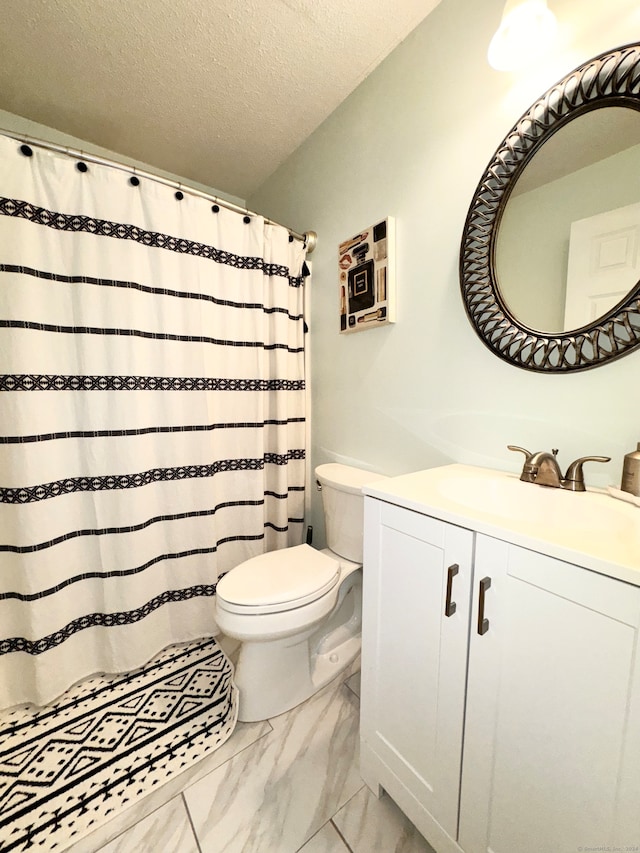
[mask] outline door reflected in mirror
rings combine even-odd
[[[630,107],[603,106],[578,115],[553,134],[527,164],[515,183],[499,224],[495,252],[496,282],[505,307],[521,325],[540,333],[558,334],[593,324],[626,298],[640,280],[640,112]]]

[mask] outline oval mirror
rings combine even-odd
[[[640,345],[640,182],[635,178],[640,172],[640,45],[633,45],[603,54],[574,71],[544,94],[511,130],[494,155],[473,197],[463,235],[460,265],[462,290],[468,317],[485,344],[508,362],[533,371],[552,372],[587,369],[626,354]]]

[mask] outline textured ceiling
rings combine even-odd
[[[151,0],[25,0],[4,4],[0,32],[0,108],[173,173],[245,199],[289,156],[377,65],[441,0]]]

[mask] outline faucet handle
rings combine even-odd
[[[517,446],[512,445],[508,445],[507,448],[511,451],[515,451],[522,452],[525,456],[525,464],[529,461],[534,454],[524,448]]]
[[[523,482],[535,482],[535,474],[531,472],[528,466],[531,459],[533,458],[534,454],[522,447],[511,445],[507,445],[508,450],[521,452],[525,455],[525,459],[522,472],[520,478]]]
[[[586,456],[578,459],[571,463],[567,470],[563,483],[563,488],[581,492],[586,491],[583,472],[583,463],[591,461],[605,463],[611,461],[611,457],[597,456]]]

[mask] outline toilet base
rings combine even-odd
[[[252,644],[245,644],[241,650],[237,673],[246,675],[247,681],[243,684],[243,680],[236,675],[235,682],[239,690],[239,702],[238,721],[243,722],[256,722],[275,717],[299,705],[340,674],[359,654],[361,646],[360,638],[353,638],[340,651],[318,656],[315,660],[312,674],[310,670],[307,644],[300,650],[293,648],[278,650],[280,665],[274,682],[274,667],[268,674],[268,679],[264,678],[265,670],[262,664],[262,654],[256,655],[253,661]],[[305,679],[299,679],[300,669],[306,665]],[[254,644],[262,650],[267,644]],[[251,664],[256,664],[255,670]]]
[[[241,644],[235,676],[235,682],[239,690],[239,704],[238,721],[255,722],[277,716],[295,707],[313,695],[342,672],[359,654],[361,647],[361,571],[343,581],[346,589],[332,614],[319,626],[312,626],[300,634],[268,641],[245,641]]]

